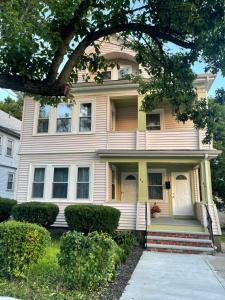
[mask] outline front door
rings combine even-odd
[[[194,213],[193,208],[192,197],[191,192],[191,188],[190,173],[188,172],[174,172],[173,174],[172,172],[173,182],[173,188],[172,192],[173,200],[173,215],[184,216],[193,216]]]
[[[133,202],[137,201],[137,173],[131,172],[123,172],[121,175],[121,200],[127,202]]]

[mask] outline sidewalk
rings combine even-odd
[[[203,300],[220,300],[225,299],[225,256],[193,255],[189,254],[159,253],[153,252],[144,252],[120,300]]]

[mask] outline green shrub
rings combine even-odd
[[[112,207],[100,205],[71,205],[66,207],[65,212],[65,218],[69,227],[69,229],[83,232],[86,234],[94,231],[110,233],[110,234],[116,230],[118,226],[120,215],[120,211]]]
[[[1,198],[0,196],[0,222],[2,222],[8,220],[11,214],[12,209],[14,205],[16,205],[17,202],[18,201],[5,198]]]
[[[42,256],[44,250],[50,240],[50,234],[46,229],[35,224],[31,224],[23,222],[12,221],[8,221],[0,224],[0,275],[6,277],[21,277],[25,276],[25,272],[30,268],[31,264],[37,262],[40,256]]]
[[[121,261],[124,262],[126,261],[130,254],[132,248],[135,246],[139,245],[139,243],[138,239],[136,235],[130,232],[124,231],[117,231],[112,234],[112,236],[113,240],[120,246],[122,250]]]
[[[63,280],[67,288],[81,290],[83,289],[94,290],[103,285],[107,282],[112,279],[117,265],[119,263],[120,251],[121,251],[119,247],[108,234],[93,232],[86,236],[84,234],[73,231],[74,232],[69,232],[63,235],[61,242],[59,258],[59,264],[61,268]]]
[[[43,226],[47,228],[51,226],[55,221],[59,211],[59,209],[57,205],[52,203],[36,202],[25,202],[27,203],[22,203],[14,206],[12,213],[13,218],[18,221],[24,221],[37,224]]]

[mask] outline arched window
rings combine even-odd
[[[184,175],[178,175],[176,178],[176,180],[187,180],[187,177]]]

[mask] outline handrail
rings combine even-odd
[[[212,242],[212,243],[214,247],[214,237],[212,223],[212,219],[210,214],[209,211],[207,204],[205,204],[206,211],[207,217],[207,227],[209,232],[210,238]]]
[[[145,248],[147,248],[147,238],[148,224],[148,215],[147,217],[148,211],[148,206],[146,201],[145,206],[145,222],[146,226],[145,230],[146,228],[145,233]]]

